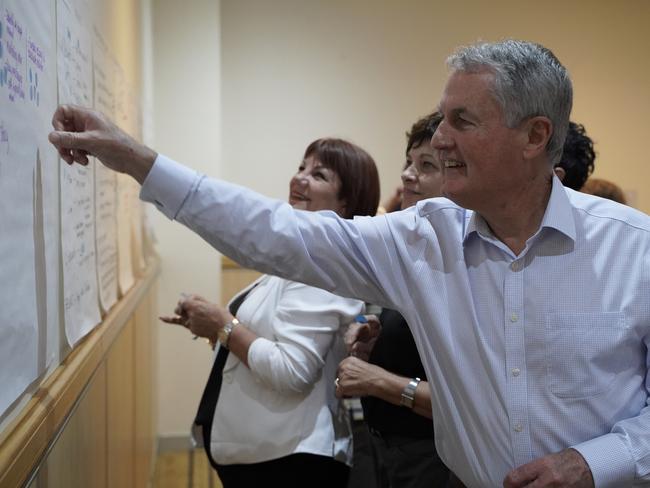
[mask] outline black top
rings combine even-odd
[[[404,318],[396,310],[384,309],[380,316],[382,329],[369,358],[369,363],[377,365],[390,372],[410,378],[419,377],[422,381],[427,379],[412,335]],[[367,396],[361,399],[365,419],[369,427],[374,429],[384,434],[389,434],[421,438],[431,438],[433,433],[433,424],[431,420],[415,413],[410,409],[401,406],[397,406],[375,397]]]

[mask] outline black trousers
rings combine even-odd
[[[449,478],[449,470],[436,454],[433,438],[415,438],[403,436],[387,435],[382,435],[377,432],[371,433],[365,424],[354,430],[355,436],[354,466],[348,488],[448,488]]]
[[[247,464],[217,465],[216,469],[224,488],[249,488],[268,487],[297,488],[346,488],[349,474],[349,466],[330,457],[304,453],[298,453],[266,462]]]

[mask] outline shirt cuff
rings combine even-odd
[[[571,447],[581,454],[589,466],[593,476],[595,488],[614,488],[626,485],[635,479],[635,461],[622,439],[616,434],[610,433]]]
[[[140,200],[152,203],[166,216],[170,219],[175,219],[187,198],[197,186],[202,176],[197,172],[178,163],[163,155],[159,154],[156,159],[143,184],[140,193]]]

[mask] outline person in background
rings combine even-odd
[[[592,139],[586,133],[585,127],[583,125],[570,121],[569,126],[560,161],[555,165],[554,170],[563,185],[576,191],[580,191],[582,187],[594,170],[595,153]]]
[[[288,487],[343,487],[347,482],[351,457],[351,435],[346,411],[335,396],[334,378],[338,363],[345,355],[341,327],[363,311],[363,302],[342,298],[323,290],[265,274],[236,296],[226,308],[194,295],[182,297],[173,316],[161,317],[163,321],[187,327],[192,333],[220,346],[195,422],[210,462],[216,470],[225,488],[246,488],[260,485]],[[289,184],[289,202],[294,208],[309,211],[327,211],[348,219],[358,215],[374,215],[379,199],[379,179],[374,161],[363,149],[340,139],[319,139],[310,144],[298,169]]]
[[[113,170],[129,174],[143,186],[139,197],[199,234],[216,249],[248,267],[273,273],[399,311],[409,324],[428,377],[434,417],[436,445],[440,457],[468,488],[584,488],[650,486],[650,306],[650,217],[629,207],[564,188],[552,170],[561,157],[574,92],[568,71],[548,48],[532,42],[509,39],[463,46],[446,60],[450,71],[438,108],[443,117],[431,141],[443,169],[443,198],[426,200],[402,212],[347,220],[330,213],[296,211],[286,204],[224,181],[208,178],[133,140],[101,114],[86,108],[64,105],[55,110],[50,140],[66,163],[89,164],[89,154]]]
[[[338,369],[338,396],[360,396],[363,409],[363,416],[368,430],[369,454],[361,453],[355,448],[355,463],[350,488],[371,486],[367,480],[374,479],[374,485],[380,488],[442,488],[448,485],[449,471],[437,454],[433,440],[433,423],[431,419],[431,398],[425,372],[412,335],[404,318],[399,312],[385,307],[379,317],[367,316],[364,321],[351,324],[344,338],[351,356],[341,362]],[[434,154],[430,141],[441,119],[440,113],[435,112],[416,121],[407,134],[406,161],[402,175],[402,187],[399,191],[402,209],[409,208],[421,200],[441,196],[442,174],[441,163]],[[374,472],[364,476],[355,474],[357,463],[372,466]],[[372,460],[367,463],[358,457],[369,455]]]
[[[627,200],[623,191],[619,186],[612,182],[604,179],[593,178],[589,178],[581,189],[582,192],[610,200],[627,205]]]

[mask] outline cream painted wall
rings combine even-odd
[[[93,12],[93,23],[109,46],[112,53],[122,68],[130,86],[139,97],[141,95],[142,69],[141,63],[142,55],[141,35],[142,15],[142,0],[117,0],[107,1],[97,0],[88,4]]]
[[[516,0],[489,2],[478,0],[407,0],[403,1],[349,0],[306,1],[300,0],[222,0],[223,176],[277,198],[286,198],[288,181],[309,141],[326,134],[346,137],[366,148],[377,159],[382,179],[382,195],[386,195],[397,183],[403,159],[404,132],[418,116],[436,106],[446,77],[445,58],[457,46],[480,39],[495,40],[505,37],[523,38],[541,43],[552,49],[573,75],[575,93],[573,119],[583,123],[597,144],[598,157],[596,175],[617,181],[629,192],[635,193],[637,206],[650,212],[650,193],[645,188],[650,178],[650,163],[645,143],[650,109],[650,65],[646,51],[650,45],[650,3],[645,0],[580,0],[576,1],[548,0],[544,3]]]
[[[193,0],[189,2],[179,2],[175,0],[153,0],[153,65],[154,147],[159,151],[211,176],[217,176],[220,171],[220,41],[219,2],[214,0]],[[212,362],[212,350],[202,341],[193,341],[188,331],[176,326],[161,323],[159,328],[158,357],[159,436],[187,436]],[[159,314],[172,313],[180,292],[197,293],[216,300],[219,295],[220,259],[217,253],[194,234],[180,225],[169,221],[157,211],[151,214],[158,241],[157,248],[162,259],[162,272],[159,291]]]

